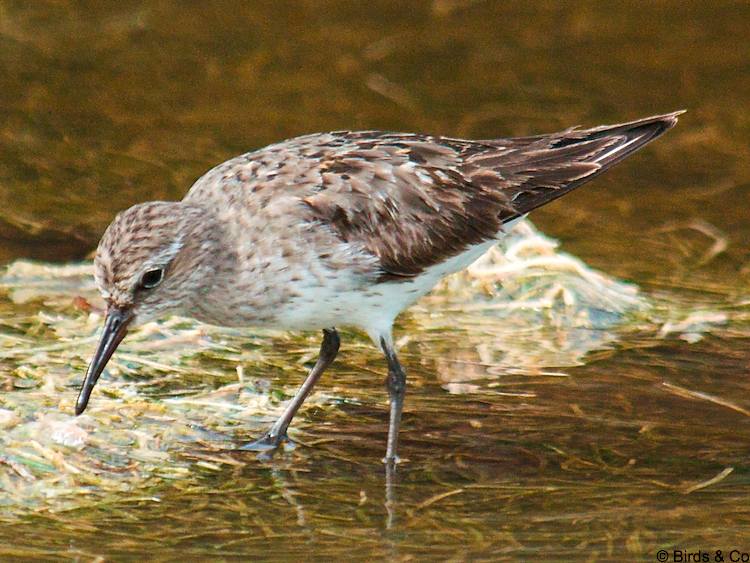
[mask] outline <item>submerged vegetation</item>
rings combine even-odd
[[[96,393],[91,410],[81,417],[72,416],[75,395],[102,321],[102,302],[93,288],[91,264],[59,266],[17,262],[7,267],[0,280],[4,300],[0,306],[0,360],[4,365],[0,409],[0,518],[7,521],[37,511],[60,511],[103,502],[119,495],[140,495],[170,480],[196,481],[196,470],[215,471],[245,465],[247,459],[231,451],[234,446],[260,430],[279,413],[284,399],[291,394],[317,350],[315,337],[219,328],[177,318],[146,324],[128,335]],[[447,354],[435,354],[435,371],[440,384],[453,393],[468,393],[494,388],[510,375],[565,376],[564,367],[582,364],[584,356],[645,342],[634,335],[647,335],[649,347],[673,333],[694,340],[725,326],[731,320],[728,310],[683,311],[680,317],[633,286],[614,280],[557,251],[555,242],[536,231],[529,223],[519,224],[505,241],[464,272],[448,279],[410,313],[406,322],[416,325],[408,334],[423,348],[435,340],[462,338],[463,344]],[[353,334],[343,357],[349,370],[383,371],[380,367],[369,367],[368,342]],[[303,407],[307,411],[336,409],[349,393],[339,395],[323,384]],[[510,387],[503,391],[533,404],[535,393]],[[673,385],[669,391],[696,399],[712,400]],[[295,432],[305,435],[304,416],[296,425]],[[747,415],[747,410],[725,401],[725,405]],[[282,386],[277,383],[278,375],[291,374]]]
[[[186,3],[167,0],[159,3],[0,3],[0,538],[0,560],[390,560],[649,560],[660,550],[747,550],[750,529],[748,444],[750,440],[750,272],[748,62],[750,4],[684,1],[599,3],[481,2],[471,0],[375,1],[362,10],[340,0],[305,2]],[[87,257],[116,212],[142,200],[178,200],[205,170],[233,155],[299,134],[345,128],[427,132],[476,139],[550,132],[575,124],[611,123],[682,108],[689,111],[670,135],[584,189],[531,215],[535,225],[565,241],[564,251],[527,224],[463,275],[453,277],[400,318],[396,333],[409,381],[401,436],[404,461],[390,482],[382,467],[388,411],[383,357],[361,333],[342,332],[342,351],[291,428],[297,446],[264,461],[231,448],[259,436],[301,382],[318,351],[319,335],[220,329],[173,317],[130,333],[100,381],[84,416],[72,417],[74,402],[103,318]]]

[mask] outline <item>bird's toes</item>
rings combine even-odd
[[[286,434],[276,436],[269,433],[267,433],[257,440],[244,445],[238,448],[239,451],[245,451],[263,453],[273,453],[283,446],[284,451],[292,451],[297,446],[294,442],[290,440]]]

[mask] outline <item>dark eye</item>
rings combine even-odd
[[[143,289],[151,289],[155,287],[160,284],[163,279],[164,275],[164,269],[154,269],[145,272],[142,276],[140,282],[140,287]]]

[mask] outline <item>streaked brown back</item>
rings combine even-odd
[[[427,268],[461,252],[471,246],[496,237],[505,223],[560,197],[592,179],[674,126],[681,111],[627,123],[584,130],[570,129],[557,133],[530,137],[475,141],[429,136],[376,132],[334,132],[335,151],[321,150],[321,185],[305,199],[314,219],[328,225],[345,241],[359,243],[380,259],[384,280],[415,276]]]

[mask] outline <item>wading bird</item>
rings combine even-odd
[[[120,213],[105,231],[95,255],[95,279],[108,307],[103,332],[76,403],[76,415],[84,411],[95,383],[130,326],[174,312],[216,325],[269,327],[294,330],[322,329],[323,338],[317,362],[279,419],[262,438],[242,449],[272,450],[286,440],[289,423],[323,372],[333,361],[339,349],[338,325],[363,329],[384,353],[388,368],[387,385],[390,401],[390,417],[385,460],[390,465],[397,461],[397,444],[406,380],[393,345],[392,326],[396,317],[446,276],[465,268],[496,243],[515,220],[589,181],[673,127],[681,111],[622,124],[527,137],[484,140],[467,140],[416,134],[341,131],[299,137],[227,160],[198,179],[181,202],[143,202]]]

